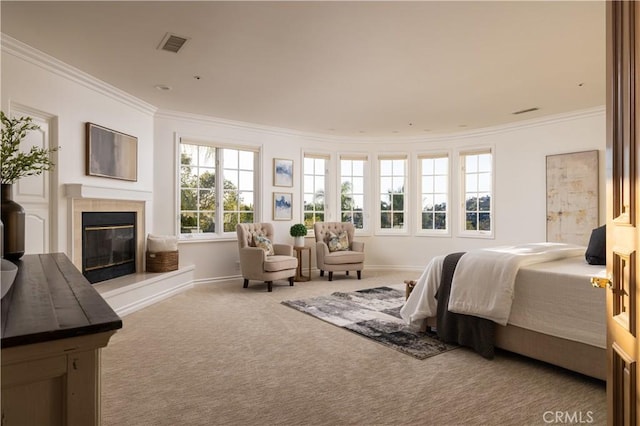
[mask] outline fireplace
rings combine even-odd
[[[116,211],[93,211],[91,212],[82,212],[82,273],[92,284],[136,272],[137,245],[136,212]]]

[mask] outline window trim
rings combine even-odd
[[[174,192],[174,210],[175,214],[174,231],[179,243],[189,242],[232,241],[237,239],[236,231],[208,233],[186,234],[180,233],[180,217],[181,205],[180,182],[180,165],[181,143],[213,147],[217,149],[230,149],[254,152],[254,215],[254,222],[260,222],[262,214],[263,190],[260,179],[262,164],[262,145],[245,145],[234,143],[222,142],[197,136],[181,135],[176,132],[174,136],[174,173],[175,177]],[[219,207],[223,188],[216,184],[216,224],[222,224],[223,212]],[[216,180],[219,182],[223,172],[224,165],[216,154]]]
[[[495,235],[495,149],[494,145],[485,145],[476,147],[460,148],[457,152],[459,187],[458,196],[459,200],[458,205],[459,210],[458,215],[458,225],[459,227],[457,236],[463,238],[494,239]],[[491,154],[491,192],[490,207],[491,231],[473,230],[475,231],[466,230],[466,208],[465,204],[466,200],[466,174],[464,156],[471,155],[487,154]]]
[[[374,235],[410,235],[411,225],[411,216],[408,212],[412,211],[411,200],[411,181],[410,177],[412,173],[410,157],[409,153],[404,152],[400,153],[378,153],[376,157],[375,172],[376,179],[375,186],[375,214],[376,214]],[[380,207],[381,181],[380,160],[404,160],[405,164],[404,187],[404,207],[403,211],[405,220],[402,229],[392,228],[381,228],[381,211]]]
[[[416,153],[415,158],[416,182],[416,189],[415,193],[416,201],[415,215],[416,213],[415,228],[416,236],[439,237],[451,237],[453,225],[456,220],[452,220],[455,214],[455,209],[452,203],[452,170],[455,170],[452,154],[450,150],[433,150],[429,151],[420,151]],[[447,196],[446,200],[447,206],[447,225],[446,230],[422,229],[422,169],[421,160],[431,158],[442,158],[445,157],[448,159],[447,186]]]
[[[299,223],[304,223],[305,207],[304,203],[305,189],[304,181],[305,177],[305,158],[324,159],[325,161],[325,165],[324,176],[325,180],[324,211],[324,222],[332,221],[333,217],[331,207],[331,200],[333,196],[332,181],[334,178],[331,172],[332,167],[333,153],[311,150],[304,150],[301,152],[300,169],[300,178],[301,176],[300,184]],[[314,236],[314,231],[313,226],[308,229],[308,236]]]
[[[342,183],[341,160],[361,160],[365,161],[363,175],[364,180],[363,195],[363,229],[354,228],[356,235],[371,235],[371,209],[370,205],[371,183],[371,163],[369,153],[353,152],[337,152],[336,171],[336,216],[340,221],[342,220],[341,187]]]

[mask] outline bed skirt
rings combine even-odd
[[[503,326],[495,325],[495,347],[551,364],[601,380],[606,380],[606,349],[533,331],[512,325]],[[436,327],[436,317],[427,319],[423,326]]]
[[[509,351],[523,355],[555,365],[595,378],[606,380],[606,349],[601,348],[578,342],[536,332],[511,325],[505,326],[496,326],[495,335],[495,346]]]

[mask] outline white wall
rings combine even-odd
[[[332,170],[337,170],[337,155],[346,152],[368,153],[372,164],[378,154],[390,151],[408,153],[411,159],[411,170],[415,170],[415,156],[423,151],[448,149],[454,160],[457,150],[477,146],[492,146],[495,150],[494,239],[461,238],[454,219],[452,235],[448,237],[401,236],[359,235],[366,245],[366,267],[404,269],[413,277],[434,255],[486,246],[546,240],[546,218],[545,159],[547,155],[596,149],[600,151],[600,217],[604,223],[604,176],[605,114],[603,108],[479,131],[418,139],[414,138],[393,141],[325,137],[278,129],[273,129],[166,111],[156,112],[153,107],[5,36],[2,41],[1,108],[7,112],[16,103],[54,117],[56,144],[62,147],[55,173],[58,179],[58,239],[55,250],[69,253],[67,201],[63,189],[64,183],[81,183],[112,188],[153,191],[153,208],[148,212],[147,233],[172,234],[176,232],[176,138],[180,136],[261,147],[262,202],[257,219],[275,223],[278,242],[292,242],[287,232],[291,224],[300,222],[302,153],[306,151],[330,153]],[[138,182],[132,182],[85,176],[85,122],[92,122],[138,137]],[[238,275],[236,241],[188,242],[180,244],[180,265],[196,265],[195,278],[203,282]],[[273,157],[294,159],[294,187],[285,191],[293,193],[294,212],[293,221],[271,221],[271,194],[284,188],[272,187]],[[453,172],[452,194],[457,195],[457,174]],[[418,200],[413,196],[409,202],[415,207]],[[409,185],[416,184],[413,176]]]
[[[302,153],[306,151],[329,153],[331,157],[331,170],[335,170],[339,153],[351,152],[366,153],[373,164],[378,154],[386,152],[406,152],[413,160],[418,153],[431,150],[448,150],[452,156],[452,203],[456,202],[458,184],[456,152],[471,147],[492,146],[495,154],[494,239],[459,238],[456,217],[452,218],[452,235],[448,237],[417,236],[412,232],[405,236],[387,236],[370,233],[358,236],[366,245],[366,267],[397,269],[419,270],[435,255],[481,247],[546,240],[546,155],[589,150],[600,150],[600,219],[604,223],[604,172],[605,118],[604,107],[590,110],[511,125],[445,136],[389,142],[380,140],[340,139],[231,124],[221,120],[170,112],[157,113],[155,124],[155,154],[156,172],[154,201],[156,206],[154,233],[174,233],[176,225],[175,175],[165,171],[175,169],[175,157],[166,153],[174,152],[176,136],[189,136],[226,143],[238,143],[262,146],[262,191],[264,197],[259,219],[275,223],[277,241],[292,243],[287,230],[294,223],[300,222]],[[196,264],[196,278],[203,281],[237,275],[236,264],[236,245],[234,241],[190,242],[180,244],[181,263]],[[272,187],[272,161],[274,157],[294,159],[294,187],[284,189],[294,193],[294,216],[291,222],[271,221],[271,194],[284,188]],[[415,190],[415,161],[411,162],[411,191]],[[418,203],[417,197],[410,197],[414,208]],[[311,239],[307,239],[307,245],[312,245]]]
[[[68,204],[64,189],[66,183],[75,183],[129,190],[152,190],[154,173],[153,156],[154,145],[153,136],[153,120],[154,108],[128,95],[19,42],[3,35],[1,63],[1,109],[10,113],[12,106],[20,105],[40,112],[54,123],[51,145],[61,147],[53,174],[57,177],[57,194],[53,193],[51,197],[57,197],[58,217],[53,226],[57,228],[57,240],[53,245],[53,251],[64,252],[71,256]],[[85,122],[90,122],[138,137],[138,180],[134,182],[85,175]],[[153,220],[153,210],[147,213],[147,227]]]

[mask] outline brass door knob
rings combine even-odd
[[[614,286],[613,285],[611,277],[607,276],[608,277],[591,277],[591,283],[593,287],[601,288],[605,288],[605,287],[610,289]]]

